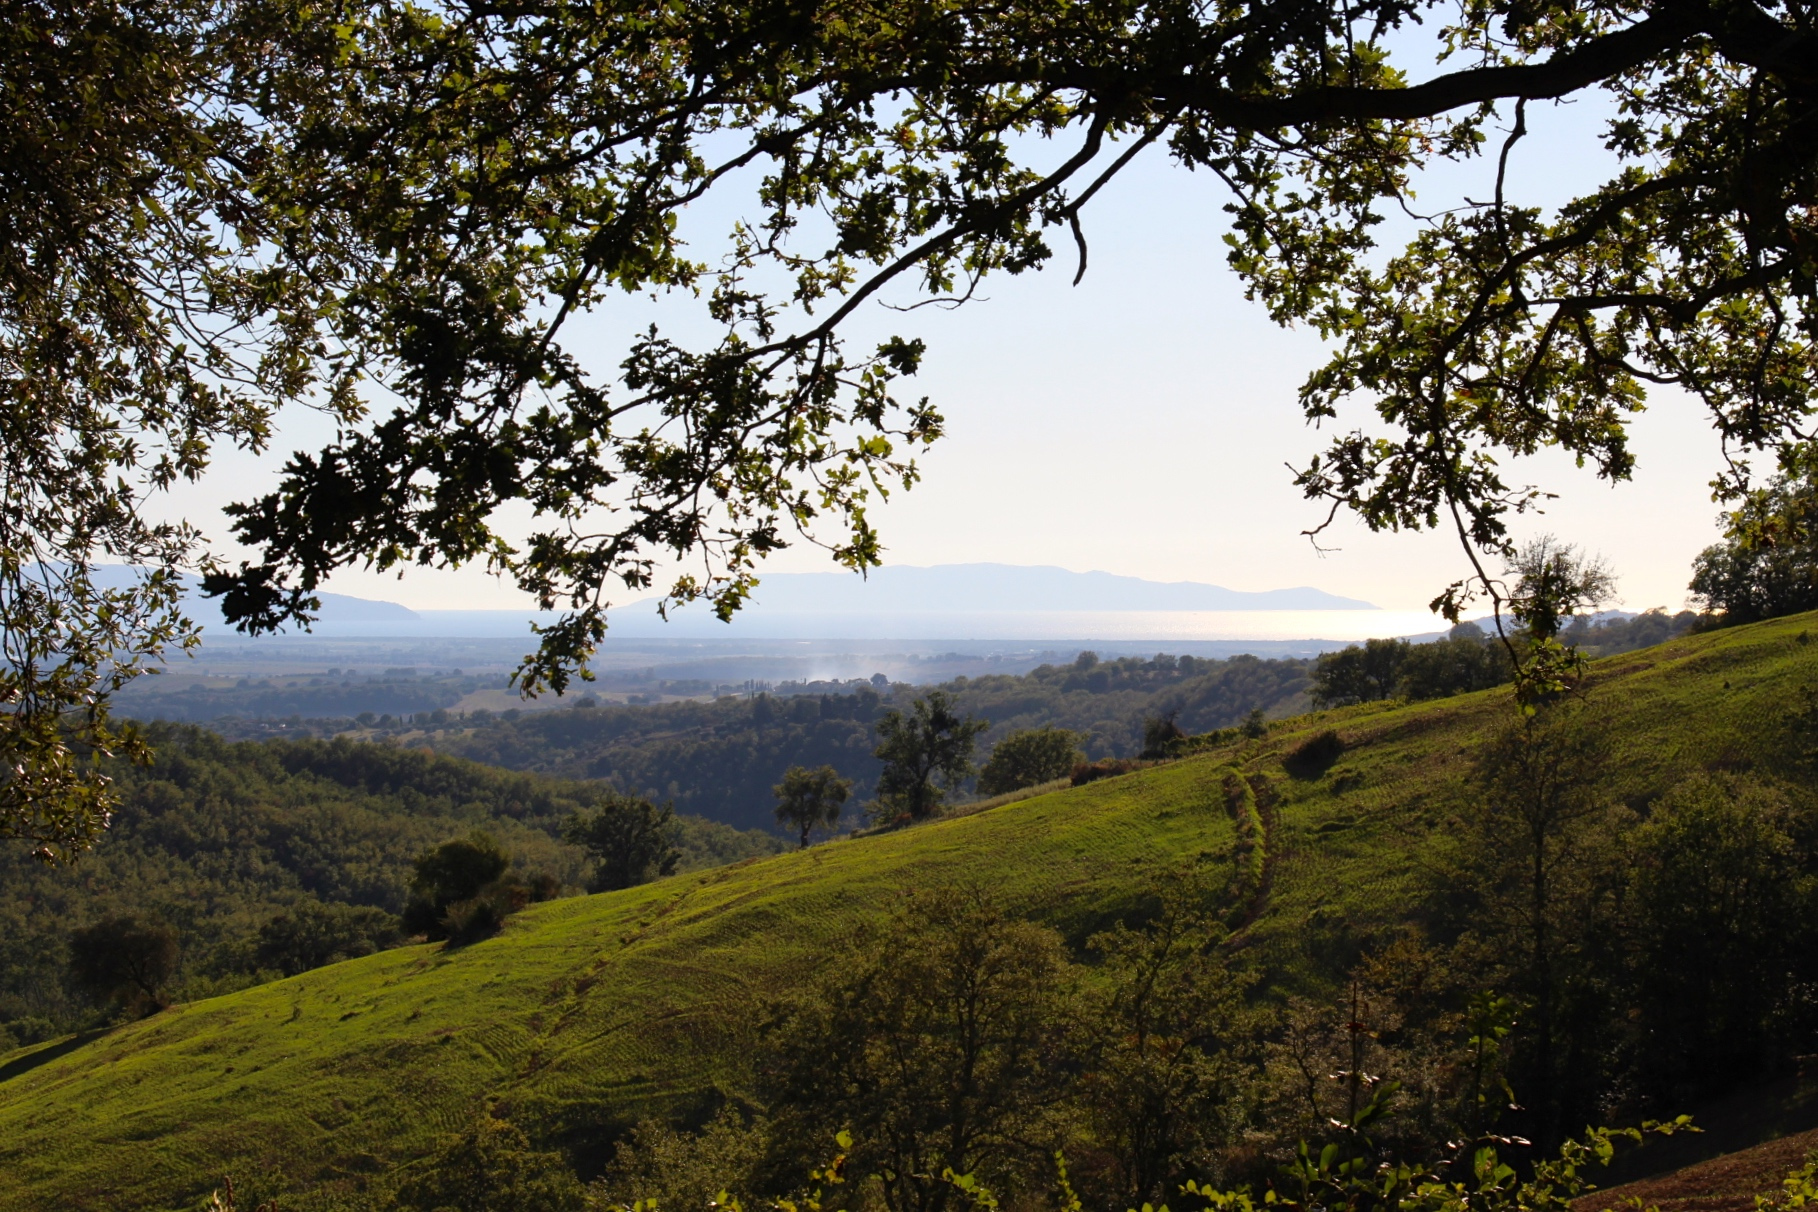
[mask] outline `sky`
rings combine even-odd
[[[1288,464],[1302,465],[1326,440],[1302,421],[1294,400],[1299,381],[1323,356],[1316,334],[1276,328],[1224,264],[1222,194],[1216,183],[1153,154],[1137,161],[1086,212],[1091,270],[1076,288],[1069,248],[1045,272],[987,282],[982,299],[950,313],[926,308],[908,315],[870,308],[860,318],[857,333],[899,331],[928,339],[926,368],[903,392],[926,393],[947,418],[947,436],[921,457],[922,483],[873,511],[890,563],[916,565],[974,562],[1037,564],[1252,590],[1308,585],[1396,610],[1417,610],[1468,568],[1454,538],[1445,533],[1372,534],[1343,516],[1315,547],[1303,534],[1325,511],[1297,495]],[[1518,521],[1521,536],[1548,531],[1606,556],[1618,575],[1622,607],[1683,607],[1691,559],[1719,533],[1707,483],[1719,460],[1716,439],[1696,400],[1658,389],[1631,431],[1639,466],[1632,482],[1612,487],[1555,455],[1509,467],[1509,480],[1559,493],[1544,515]],[[1529,113],[1537,134],[1518,149],[1515,168],[1536,202],[1555,203],[1599,177],[1594,107]],[[354,569],[337,573],[325,588],[419,608],[514,609],[528,600],[480,570],[412,570],[401,579]],[[165,509],[186,514],[218,542],[227,536],[219,505],[262,489],[281,459],[229,454],[202,484],[179,491]],[[631,301],[582,320],[567,337],[586,362],[605,368],[620,360],[620,335],[651,318],[683,325],[690,303]],[[1422,189],[1429,201],[1460,192],[1484,195],[1481,164],[1437,173]],[[299,413],[283,418],[278,455],[328,436],[319,417]],[[803,544],[770,561],[773,571],[821,571],[833,567],[825,553]],[[722,226],[734,212],[722,202],[690,218],[703,231]]]

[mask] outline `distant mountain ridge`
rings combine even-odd
[[[363,623],[370,622],[403,623],[421,620],[422,616],[415,611],[398,603],[319,591],[315,596],[320,600],[319,620],[330,623]],[[182,572],[180,578],[184,586],[184,606],[193,615],[200,615],[204,625],[220,620],[218,603],[201,595],[199,578]],[[143,570],[126,565],[104,565],[96,569],[96,583],[105,588],[125,588],[143,574]]]
[[[610,611],[613,634],[624,638],[829,637],[1080,639],[1142,635],[1159,641],[1181,634],[1182,620],[1201,613],[1253,618],[1281,612],[1376,612],[1374,604],[1306,586],[1248,592],[1191,581],[1161,582],[1097,571],[1077,572],[1059,567],[974,563],[923,567],[900,565],[871,570],[865,578],[847,571],[766,574],[730,628],[699,603],[671,611],[667,621],[658,616],[656,597],[614,604]],[[312,629],[285,628],[288,635],[403,637],[526,637],[531,623],[555,617],[528,610],[463,609],[459,594],[445,594],[446,606],[418,611],[394,602],[320,592],[322,605]],[[186,606],[214,637],[227,634],[214,601],[200,596],[194,577],[186,577]],[[124,565],[101,569],[103,583],[125,585],[135,572]],[[1304,620],[1309,636],[1324,635],[1317,620]],[[1385,624],[1385,634],[1411,629]],[[1151,619],[1163,630],[1149,636]]]
[[[1242,591],[1194,581],[1160,582],[1098,571],[1076,572],[1055,566],[1024,566],[996,563],[887,567],[871,570],[864,578],[849,572],[763,574],[749,610],[797,613],[932,613],[1102,611],[1374,610],[1374,605],[1307,586],[1263,591]]]

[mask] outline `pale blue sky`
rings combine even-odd
[[[918,385],[948,417],[949,436],[924,456],[924,483],[874,513],[894,564],[994,562],[1054,565],[1165,580],[1197,580],[1250,591],[1305,584],[1393,609],[1417,608],[1466,570],[1455,542],[1446,534],[1373,535],[1344,519],[1323,539],[1323,557],[1299,534],[1323,513],[1297,496],[1285,463],[1301,464],[1324,443],[1298,416],[1294,390],[1322,353],[1314,335],[1275,328],[1224,266],[1222,194],[1213,181],[1178,169],[1157,153],[1137,162],[1087,213],[1092,269],[1076,289],[1070,248],[1044,274],[990,281],[983,300],[951,313],[925,309],[908,316],[870,308],[855,332],[903,331],[927,337],[931,355]],[[1658,391],[1633,431],[1640,464],[1635,482],[1612,489],[1559,457],[1536,458],[1510,475],[1560,493],[1546,515],[1523,524],[1525,533],[1548,530],[1604,553],[1615,567],[1627,607],[1682,606],[1690,559],[1717,534],[1706,482],[1717,463],[1717,445],[1695,401]],[[1539,133],[1519,154],[1537,201],[1553,202],[1586,183],[1599,164],[1590,109],[1530,112]],[[401,581],[355,570],[336,575],[329,588],[419,607],[511,608],[524,600],[482,572],[411,572]],[[258,491],[277,460],[228,457],[206,484],[173,501],[216,538],[226,537],[217,506],[235,494]],[[577,350],[602,367],[622,357],[613,336],[654,317],[686,327],[676,306],[631,300],[588,320],[569,334]],[[1450,193],[1486,193],[1481,165],[1438,174],[1422,193],[1433,206]],[[772,562],[778,572],[829,568],[825,555],[803,545]],[[282,450],[320,439],[320,422],[307,416],[288,426]],[[710,227],[733,212],[718,205],[696,219]]]

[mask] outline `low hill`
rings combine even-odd
[[[0,1209],[188,1208],[225,1172],[261,1176],[300,1196],[295,1208],[427,1154],[440,1136],[491,1110],[581,1155],[639,1116],[700,1105],[717,1087],[736,1088],[739,1033],[760,1000],[800,981],[847,925],[913,886],[987,881],[1005,902],[1076,940],[1133,908],[1150,871],[1185,861],[1227,871],[1243,856],[1228,808],[1226,777],[1239,770],[1265,806],[1267,867],[1260,894],[1232,945],[1262,978],[1259,999],[1328,991],[1366,950],[1401,936],[1454,836],[1473,756],[1510,712],[1503,692],[1407,705],[1370,705],[1284,721],[1259,740],[1236,740],[1188,759],[900,832],[842,841],[614,893],[545,903],[514,917],[501,937],[465,948],[405,947],[172,1010],[138,1024],[0,1056]],[[1639,809],[1698,773],[1754,771],[1801,796],[1810,791],[1817,655],[1809,616],[1686,638],[1598,663],[1591,692],[1606,750],[1597,769],[1600,796]],[[1338,740],[1302,748],[1329,730]]]
[[[48,867],[32,859],[22,844],[0,845],[0,1048],[81,1026],[94,1010],[66,993],[61,981],[70,934],[101,919],[122,914],[159,919],[176,929],[183,958],[175,993],[190,1000],[258,982],[251,943],[262,924],[304,902],[365,907],[396,915],[403,909],[418,854],[477,828],[493,834],[523,873],[540,872],[576,893],[586,885],[587,857],[558,837],[564,818],[600,798],[600,785],[508,771],[409,748],[339,739],[231,743],[198,728],[155,724],[150,733],[157,757],[148,768],[119,763],[111,770],[123,800],[112,826],[91,853],[71,867]],[[681,869],[696,869],[781,850],[779,840],[692,818],[677,821]]]
[[[873,722],[888,709],[903,710],[932,687],[892,684],[882,696],[862,683],[838,693],[799,693],[637,706],[604,706],[526,714],[513,719],[452,720],[403,734],[408,740],[489,764],[574,778],[605,779],[633,793],[674,801],[679,810],[744,829],[763,828],[774,820],[772,788],[789,765],[832,765],[854,782],[858,801],[870,797],[879,771]],[[1100,659],[1089,652],[1064,665],[1044,665],[1026,674],[961,678],[941,684],[961,713],[990,721],[978,744],[981,756],[1011,731],[1049,726],[1075,731],[1088,758],[1135,756],[1141,750],[1146,719],[1171,714],[1186,731],[1205,732],[1233,725],[1254,709],[1278,715],[1303,709],[1310,661],[1240,656],[1222,660],[1167,656]]]
[[[868,681],[783,685],[776,693],[602,706],[589,694],[570,700],[582,709],[460,711],[454,705],[488,687],[504,701],[516,701],[497,689],[502,678],[396,669],[383,676],[298,675],[207,689],[194,682],[173,691],[162,678],[142,679],[122,695],[122,711],[141,718],[203,723],[234,736],[338,736],[424,746],[496,766],[572,779],[605,779],[628,791],[675,804],[678,811],[749,830],[773,826],[772,788],[790,765],[834,765],[867,798],[878,772],[872,723],[886,710],[903,707],[933,687],[896,683],[877,691]],[[1172,713],[1188,731],[1208,731],[1236,723],[1254,708],[1277,716],[1304,709],[1309,661],[1298,659],[1206,659],[1188,655],[1076,660],[1017,673],[955,678],[941,684],[965,712],[992,721],[983,748],[1017,729],[1055,725],[1077,731],[1088,757],[1131,756],[1141,749],[1145,718]],[[647,686],[649,690],[705,695],[712,684]]]

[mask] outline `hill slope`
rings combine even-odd
[[[150,767],[113,764],[122,807],[95,849],[71,867],[46,867],[16,843],[0,847],[0,1049],[84,1026],[94,1008],[66,994],[61,982],[71,932],[108,917],[127,914],[160,919],[178,931],[183,961],[174,992],[186,1001],[258,983],[252,951],[258,929],[275,915],[307,902],[370,907],[392,915],[403,911],[418,854],[477,828],[492,833],[525,873],[544,872],[575,892],[585,887],[590,863],[583,851],[559,840],[563,819],[598,800],[602,787],[498,769],[391,745],[315,740],[230,743],[197,728],[159,724],[149,732],[158,757]],[[780,851],[780,841],[690,817],[675,822],[683,871]]]
[[[879,908],[904,887],[959,880],[988,881],[1007,901],[1079,938],[1129,905],[1142,867],[1188,859],[1227,864],[1234,840],[1221,780],[1232,762],[1272,791],[1269,894],[1241,941],[1276,991],[1321,986],[1364,943],[1398,927],[1415,892],[1425,846],[1442,832],[1477,741],[1508,712],[1505,697],[1495,692],[1407,706],[1364,706],[1286,722],[1264,738],[1166,766],[902,832],[847,841],[606,895],[553,902],[519,914],[502,937],[453,953],[426,946],[387,952],[168,1012],[133,1026],[0,1059],[0,1209],[114,1207],[186,1207],[227,1169],[242,1175],[282,1171],[293,1187],[357,1187],[365,1176],[425,1154],[437,1137],[493,1106],[546,1138],[578,1141],[660,1105],[686,1104],[731,1075],[721,1064],[747,1007],[796,980],[848,920]],[[1595,693],[1613,740],[1603,792],[1640,804],[1697,770],[1757,766],[1811,781],[1793,766],[1793,710],[1818,677],[1806,616],[1685,639],[1599,663]],[[1300,740],[1335,727],[1348,747],[1340,766],[1322,775],[1289,777],[1281,760]]]

